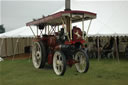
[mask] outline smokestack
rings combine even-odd
[[[65,11],[71,11],[70,6],[70,0],[65,0]]]

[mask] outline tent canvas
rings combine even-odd
[[[2,34],[0,34],[0,38],[10,38],[8,37],[12,38],[16,38],[27,37],[34,37],[34,36],[31,30],[28,26],[25,26],[20,28],[7,32],[6,32]],[[36,26],[33,26],[31,27],[35,34],[37,33],[37,31]]]

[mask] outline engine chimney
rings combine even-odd
[[[71,10],[70,7],[70,0],[65,0],[65,11],[70,11]]]

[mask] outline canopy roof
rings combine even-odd
[[[44,24],[47,25],[61,25],[62,23],[62,19],[68,16],[68,17],[72,17],[72,21],[73,23],[77,22],[82,21],[82,20],[84,16],[84,20],[87,20],[96,18],[96,14],[91,12],[83,11],[76,10],[73,10],[69,11],[61,11],[51,15],[44,17],[34,21],[29,22],[26,24],[27,26],[34,25]]]

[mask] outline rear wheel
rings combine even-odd
[[[87,53],[82,50],[80,50],[76,52],[75,59],[78,63],[75,64],[76,68],[79,73],[84,73],[88,71],[89,67],[89,59]]]
[[[56,75],[60,75],[58,76],[63,75],[64,75],[64,74],[66,70],[66,60],[64,54],[60,51],[56,51],[53,57],[53,65],[54,73],[55,71]]]
[[[45,66],[46,58],[46,50],[44,45],[43,42],[39,41],[38,42],[34,42],[32,50],[32,61],[35,68],[40,69],[38,68],[43,68]]]

